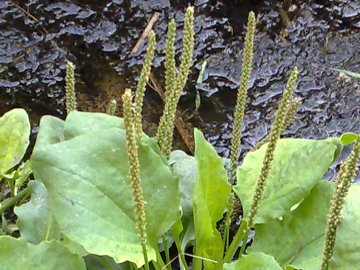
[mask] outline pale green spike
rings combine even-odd
[[[117,101],[114,99],[112,99],[109,103],[108,105],[107,112],[108,115],[115,115],[115,114],[117,107]]]
[[[186,11],[184,22],[183,46],[183,50],[178,74],[176,80],[171,88],[170,87],[171,91],[167,93],[166,98],[164,110],[159,125],[156,138],[162,152],[168,157],[171,151],[173,138],[173,133],[176,111],[177,105],[179,101],[181,95],[186,83],[192,62],[192,57],[194,45],[194,7],[188,7]]]
[[[336,236],[337,228],[343,219],[342,214],[346,197],[353,180],[355,178],[357,169],[357,163],[359,159],[360,151],[360,133],[359,136],[355,142],[351,153],[347,159],[341,164],[340,169],[336,181],[336,188],[332,198],[331,204],[328,215],[327,226],[325,238],[325,242],[322,261],[321,270],[328,270],[329,266],[329,262],[333,255]]]
[[[130,186],[132,191],[132,195],[134,204],[135,222],[138,231],[142,246],[144,255],[145,265],[148,269],[148,260],[146,248],[147,238],[147,233],[146,229],[147,225],[145,211],[145,206],[142,187],[141,185],[140,170],[140,166],[138,154],[137,137],[135,128],[135,124],[133,120],[133,107],[131,89],[126,89],[122,97],[123,105],[123,109],[124,123],[126,139],[126,145],[128,157],[129,170]]]
[[[152,30],[149,35],[149,38],[147,52],[145,56],[144,63],[141,71],[139,80],[136,91],[135,100],[135,109],[134,113],[135,129],[140,141],[142,137],[142,110],[144,95],[146,87],[149,77],[151,69],[152,62],[154,57],[156,43],[155,34]]]
[[[240,152],[241,138],[241,131],[243,127],[243,121],[244,117],[248,86],[252,68],[253,52],[253,43],[255,31],[256,22],[254,13],[250,11],[248,18],[247,33],[246,33],[243,56],[242,65],[242,71],[240,85],[238,90],[237,99],[234,115],[234,119],[232,135],[230,153],[230,181],[235,184],[236,182],[236,169],[238,164],[238,160]]]
[[[165,56],[165,94],[171,93],[171,88],[175,86],[174,85],[176,78],[176,72],[175,53],[175,49],[174,47],[176,35],[176,24],[174,19],[171,19],[168,26],[167,39],[166,43]]]
[[[65,89],[66,99],[66,110],[68,114],[72,111],[76,110],[77,106],[76,100],[75,85],[75,79],[74,70],[75,68],[72,62],[68,61],[67,63],[66,70],[66,75],[65,79],[66,85]]]

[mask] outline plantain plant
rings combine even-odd
[[[115,116],[116,102],[110,102],[107,114],[76,111],[74,65],[68,64],[66,80],[67,108],[68,114],[65,120],[50,116],[43,116],[30,162],[34,177],[24,190],[31,193],[31,200],[14,208],[21,237],[0,236],[0,251],[1,269],[175,269],[173,262],[177,260],[180,269],[206,270],[219,269],[356,269],[360,256],[360,241],[356,241],[360,220],[360,186],[352,182],[355,177],[360,145],[360,134],[344,133],[341,137],[318,140],[283,138],[281,134],[295,116],[300,101],[294,94],[298,69],[293,70],[286,85],[269,135],[239,163],[239,155],[248,81],[251,75],[252,50],[255,30],[255,15],[250,12],[244,53],[243,72],[235,111],[234,132],[231,144],[230,171],[226,171],[224,161],[207,141],[200,130],[194,129],[195,153],[193,157],[180,150],[171,150],[176,107],[190,71],[194,41],[193,23],[194,9],[190,6],[186,11],[184,23],[183,53],[178,71],[174,57],[175,21],[170,21],[166,46],[165,75],[166,99],[156,138],[151,138],[143,132],[141,115],[143,99],[155,49],[155,33],[150,33],[148,47],[138,86],[134,94],[128,88],[122,97],[124,118]],[[25,138],[29,136],[27,123],[18,133],[3,123],[0,129],[3,147],[9,150],[0,156],[2,181],[22,158],[28,143],[16,144],[18,152],[12,152],[9,142],[18,137]],[[324,181],[323,176],[346,145],[353,145],[351,154],[342,164],[336,182]],[[229,223],[240,218],[240,225],[235,235],[229,235]],[[4,115],[0,120],[5,123],[11,114],[22,114],[25,120],[25,111],[17,110]]]

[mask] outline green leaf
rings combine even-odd
[[[108,128],[113,128],[124,129],[123,119],[118,117],[102,113],[72,111],[68,115],[64,127],[64,136],[66,140],[80,135],[97,131],[102,131]],[[164,164],[167,164],[167,160],[162,154],[155,139],[149,138],[144,132],[142,135],[143,138],[152,149],[156,153],[161,157]]]
[[[81,245],[90,253],[113,257],[116,262],[120,263],[128,260],[135,263],[139,266],[143,264],[142,250],[136,228],[132,197],[128,175],[128,161],[125,140],[125,131],[121,128],[108,128],[104,123],[114,123],[114,116],[102,115],[98,118],[89,113],[82,114],[79,124],[65,122],[66,140],[35,151],[31,159],[35,177],[42,180],[48,191],[50,207],[61,230],[69,239]],[[155,259],[154,250],[157,246],[158,239],[180,218],[180,204],[178,182],[177,178],[173,176],[168,166],[164,164],[163,157],[158,155],[151,140],[144,136],[143,145],[139,145],[139,153],[143,191],[146,204],[147,228],[149,251],[149,259]],[[93,127],[102,127],[98,129],[80,128],[85,123],[91,123]],[[69,126],[77,127],[77,131],[73,132]],[[123,119],[116,118],[121,124]],[[70,117],[70,121],[77,122]],[[96,122],[103,121],[102,125]]]
[[[352,143],[356,141],[359,136],[359,135],[354,133],[348,132],[347,133],[343,133],[340,137],[340,140],[343,145],[347,145]]]
[[[297,268],[309,270],[314,269],[320,269],[322,254],[324,243],[324,237],[327,220],[327,216],[334,187],[333,183],[321,180],[313,189],[308,197],[301,203],[299,207],[281,220],[274,220],[266,224],[260,224],[255,227],[256,232],[254,242],[250,249],[251,252],[263,252],[273,256],[279,263],[282,267],[289,265]]]
[[[225,264],[223,268],[225,270],[247,270],[251,269],[262,270],[279,270],[283,269],[280,266],[272,256],[259,252],[255,253],[252,253],[248,255],[244,255],[239,259],[233,263]]]
[[[189,242],[195,239],[194,223],[193,214],[193,207],[192,198],[194,190],[194,186],[197,175],[198,168],[196,159],[192,156],[188,155],[184,152],[179,150],[174,150],[170,155],[169,159],[169,163],[171,166],[173,174],[179,178],[180,197],[181,205],[183,213],[181,221],[173,228],[173,232],[174,240],[178,242],[179,245],[181,241],[181,247],[184,251]],[[182,236],[180,240],[180,235]]]
[[[60,142],[64,140],[64,121],[60,119],[53,116],[48,116],[46,115],[41,118],[39,126],[39,131],[37,135],[35,147],[34,145],[34,151],[41,148],[46,147],[51,144],[54,144]]]
[[[116,264],[112,258],[105,256],[87,255],[84,259],[84,260],[86,264],[86,269],[89,270],[110,270],[108,269],[115,270],[127,270],[131,269],[128,263],[120,264]]]
[[[81,256],[86,256],[87,253],[82,246],[63,236],[49,208],[48,197],[47,191],[43,183],[33,180],[28,183],[31,193],[31,199],[26,203],[18,207],[14,207],[14,213],[18,216],[17,225],[20,231],[21,238],[33,244],[38,244],[43,241],[54,240],[58,240],[73,253],[79,254]]]
[[[330,262],[329,269],[340,270],[344,269],[355,270],[359,268],[358,264],[360,260],[360,238],[359,234],[360,222],[360,184],[356,183],[351,186],[348,195],[347,195],[343,212],[343,221],[339,224],[337,232],[333,258]]]
[[[280,139],[276,149],[271,171],[265,189],[263,199],[261,203],[254,224],[265,223],[287,214],[293,206],[302,201],[309,193],[312,188],[328,169],[332,163],[337,146],[336,141],[320,140],[294,139]],[[260,172],[267,144],[266,144],[259,149],[246,155],[243,164],[238,168],[237,175],[237,184],[234,189],[241,200],[243,207],[245,216],[248,214],[253,197],[257,180]]]
[[[25,153],[29,143],[30,127],[28,116],[25,110],[21,109],[13,109],[3,115],[0,119],[0,175],[4,174],[18,164],[22,159]]]
[[[353,72],[342,69],[332,68],[334,70],[345,74],[352,77],[360,79],[360,73]]]
[[[0,236],[0,258],[1,264],[0,269],[11,269],[34,270],[49,270],[56,269],[79,270],[86,270],[85,264],[81,257],[72,253],[60,243],[55,241],[47,242],[41,242],[40,244],[36,245],[31,244],[22,239],[17,239],[7,236]]]
[[[186,220],[192,219],[193,210],[192,199],[193,194],[194,190],[194,186],[197,175],[197,163],[196,159],[192,156],[187,155],[185,152],[178,150],[171,152],[169,159],[169,163],[171,166],[173,174],[179,178],[180,197],[183,214],[183,218],[188,219]]]
[[[64,131],[64,135],[65,139],[70,139],[80,135],[103,130],[109,128],[115,128],[124,129],[123,119],[115,116],[111,116],[107,114],[103,113],[85,112],[74,111],[69,113],[66,119]]]
[[[48,201],[48,194],[46,189],[44,185],[37,181],[31,181],[27,184],[31,192],[31,199],[26,203],[18,207],[14,207],[14,212],[18,217],[17,221],[17,225],[20,231],[21,237],[30,243],[37,244],[45,240],[47,235],[47,240],[55,239],[59,239],[61,234],[49,210]]]
[[[231,187],[227,179],[227,175],[221,158],[217,154],[213,147],[206,141],[203,135],[199,130],[195,129],[195,156],[198,166],[198,175],[195,183],[193,199],[194,211],[194,220],[196,239],[195,237],[196,244],[195,245],[196,255],[216,261],[222,259],[223,251],[222,238],[216,227],[216,223],[222,218],[224,213],[228,206],[228,202],[231,192]],[[205,269],[214,269],[215,265],[210,262],[204,262]],[[200,263],[199,261],[195,261],[195,263]]]
[[[255,252],[261,251],[273,256],[281,265],[287,269],[298,269],[315,270],[320,269],[322,258],[323,249],[325,242],[325,234],[327,219],[330,203],[335,187],[333,182],[328,182],[321,180],[314,188],[309,195],[296,210],[284,217],[282,221],[275,220],[267,224],[261,224],[256,226],[255,242],[249,250]],[[360,258],[360,238],[358,234],[358,229],[360,226],[360,199],[358,195],[360,192],[360,184],[353,184],[346,199],[343,215],[343,219],[338,228],[335,245],[333,258],[330,262],[330,269],[336,270],[347,269],[357,269]]]

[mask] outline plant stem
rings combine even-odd
[[[328,215],[327,226],[325,237],[325,242],[322,261],[321,270],[326,270],[329,268],[329,264],[330,260],[333,256],[337,229],[338,225],[342,222],[343,218],[343,213],[342,213],[346,199],[348,193],[352,183],[356,175],[357,167],[357,163],[359,159],[360,153],[360,135],[355,142],[352,149],[351,153],[347,159],[341,164],[339,173],[338,173],[336,181],[336,188],[334,193],[332,199]]]
[[[183,251],[180,243],[176,237],[173,237],[176,239],[174,239],[177,250],[181,261],[179,262],[180,268],[181,269],[188,269],[188,266],[185,259],[184,253]]]
[[[240,226],[235,235],[234,238],[225,254],[224,258],[218,263],[219,268],[217,269],[222,269],[223,264],[228,262],[232,259],[236,252],[240,244],[243,239],[245,234],[247,235],[248,233],[246,229],[247,227],[247,222],[244,220],[242,220]],[[244,246],[247,243],[243,243]]]
[[[166,261],[165,262],[167,266],[170,262],[170,258],[169,249],[167,242],[167,237],[165,234],[162,238],[163,246],[164,248]]]
[[[129,263],[130,267],[131,270],[137,270],[138,269],[135,265],[134,263]]]
[[[150,270],[149,265],[148,256],[146,248],[146,245],[142,244],[144,258],[145,264],[145,270]]]
[[[100,257],[100,259],[102,263],[107,270],[112,270],[112,268],[108,261],[103,257]]]
[[[48,222],[46,231],[45,238],[45,239],[43,240],[48,241],[50,233],[52,222],[53,217],[51,213],[52,212],[49,212],[48,217]]]
[[[66,84],[65,88],[66,98],[66,109],[68,115],[71,111],[77,110],[76,109],[77,105],[76,101],[75,86],[75,79],[74,70],[75,68],[72,62],[68,61],[67,63],[66,70],[66,75],[65,80]]]
[[[239,257],[240,257],[244,254],[246,247],[247,241],[249,237],[250,230],[249,231],[248,228],[244,234],[242,241],[242,245],[239,253]]]
[[[164,262],[158,249],[156,249],[156,258],[157,258],[156,262],[161,268],[162,270],[165,266],[165,262]]]
[[[123,103],[123,109],[125,132],[127,155],[128,155],[129,177],[133,200],[134,206],[135,220],[135,224],[137,228],[140,239],[140,243],[142,247],[145,265],[145,269],[149,270],[149,266],[147,250],[146,248],[147,244],[147,226],[144,200],[140,174],[140,165],[138,153],[138,146],[136,141],[137,139],[135,127],[133,111],[132,95],[130,89],[126,89],[122,97]]]
[[[9,208],[17,203],[17,201],[18,201],[30,193],[30,189],[27,187],[15,196],[7,199],[0,203],[0,215],[4,212]]]

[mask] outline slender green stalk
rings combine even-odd
[[[335,242],[336,237],[337,227],[343,219],[342,212],[344,206],[345,200],[352,182],[356,175],[357,166],[357,162],[359,158],[360,152],[360,134],[359,136],[355,143],[354,143],[352,151],[349,157],[341,164],[339,173],[338,174],[336,182],[336,188],[332,199],[331,204],[328,215],[326,235],[325,236],[325,242],[322,261],[321,270],[327,270],[329,267],[329,262],[333,255]]]
[[[146,229],[147,225],[145,211],[145,207],[143,193],[141,185],[140,170],[140,165],[138,155],[137,137],[136,134],[135,125],[133,121],[133,115],[132,111],[133,109],[131,89],[126,89],[122,97],[123,103],[123,107],[124,123],[126,135],[126,144],[128,156],[130,185],[132,192],[134,205],[135,219],[136,226],[138,231],[143,251],[144,258],[145,262],[145,269],[148,270],[149,266],[147,251],[146,247],[147,239],[147,233]]]
[[[225,254],[224,258],[217,264],[218,266],[217,270],[218,269],[222,269],[223,264],[231,261],[231,260],[235,254],[237,249],[238,249],[239,245],[244,237],[244,236],[248,234],[248,233],[246,230],[247,226],[247,222],[246,221],[242,221],[239,228],[236,233],[233,240],[230,245]],[[243,246],[246,245],[246,242],[243,242]]]
[[[167,95],[172,92],[172,88],[174,85],[176,78],[176,72],[175,51],[175,47],[174,47],[176,35],[176,24],[174,19],[171,19],[168,26],[167,39],[166,43],[165,56],[165,94]]]
[[[136,134],[138,135],[138,138],[141,142],[142,134],[142,110],[144,95],[146,87],[149,77],[151,69],[152,62],[154,57],[156,43],[155,34],[152,30],[149,35],[149,40],[148,45],[147,52],[144,59],[144,63],[141,71],[139,80],[136,91],[135,100],[135,104],[134,117]]]
[[[298,72],[296,67],[291,74],[287,83],[282,100],[280,102],[270,134],[270,138],[267,147],[260,174],[258,178],[253,199],[248,217],[248,229],[250,229],[253,225],[254,218],[256,214],[262,199],[263,194],[267,179],[271,170],[271,164],[274,157],[274,153],[276,148],[277,142],[284,127],[285,119],[288,106],[291,101],[291,95],[295,87],[296,80]]]
[[[169,249],[167,242],[167,237],[165,234],[162,238],[163,245],[165,254],[165,257],[166,261],[165,262],[167,266],[170,262],[170,258]]]
[[[294,119],[298,109],[301,104],[301,100],[300,98],[296,98],[291,101],[287,110],[284,126],[284,129],[288,128]],[[259,149],[260,147],[269,141],[270,135],[267,136],[257,144],[253,150]]]
[[[298,72],[295,67],[289,78],[277,111],[275,117],[271,130],[270,135],[270,139],[266,149],[265,155],[260,173],[256,184],[255,191],[249,214],[248,215],[246,221],[247,224],[245,228],[241,225],[237,233],[242,234],[243,235],[242,239],[235,237],[230,246],[228,252],[226,252],[226,256],[227,260],[225,262],[229,261],[235,253],[236,249],[239,245],[242,240],[243,244],[241,251],[242,253],[245,249],[246,243],[250,231],[253,226],[254,219],[261,203],[263,194],[269,174],[271,170],[271,164],[274,157],[274,153],[276,148],[277,142],[284,127],[287,109],[291,100],[291,95],[295,87],[296,80]],[[240,233],[239,230],[243,230]],[[240,252],[240,257],[242,254]]]
[[[112,268],[110,264],[106,259],[105,257],[99,256],[100,259],[106,270],[112,270]]]
[[[117,108],[117,101],[114,99],[112,99],[109,103],[108,105],[107,112],[108,115],[115,115]]]
[[[137,266],[133,263],[129,263],[129,265],[131,269],[132,270],[138,270]]]
[[[159,265],[161,269],[164,269],[165,265],[165,262],[164,262],[160,253],[159,249],[157,249],[155,250],[156,254],[156,264],[154,265]]]
[[[44,239],[46,241],[48,241],[50,234],[51,229],[53,221],[53,216],[51,212],[49,210],[48,216],[48,220],[47,227]]]
[[[236,182],[236,168],[237,168],[241,142],[241,131],[243,126],[243,122],[246,102],[248,86],[252,68],[253,52],[253,43],[255,31],[256,22],[254,13],[250,12],[248,16],[248,20],[247,31],[245,39],[243,56],[242,65],[242,72],[240,84],[238,91],[236,105],[234,115],[234,119],[232,135],[230,153],[230,181],[235,184]]]
[[[156,138],[161,150],[167,158],[171,151],[172,144],[173,138],[173,133],[176,111],[177,106],[182,92],[185,86],[188,76],[192,62],[192,57],[194,45],[194,32],[193,28],[194,22],[194,7],[188,7],[186,11],[184,23],[183,49],[179,71],[176,80],[171,88],[170,87],[171,91],[167,93],[163,114],[160,120],[159,126],[157,132]]]
[[[176,247],[178,252],[178,256],[180,257],[179,263],[180,267],[180,269],[188,269],[188,266],[185,258],[184,253],[182,249],[181,244],[178,240],[179,239],[174,239]]]
[[[65,89],[66,99],[66,109],[68,114],[72,111],[76,110],[77,107],[75,89],[75,79],[74,70],[75,68],[72,62],[68,61],[67,63],[66,70],[66,75],[65,79],[66,85]]]
[[[29,188],[26,188],[13,197],[11,197],[1,202],[0,203],[0,215],[1,215],[8,209],[12,206],[16,204],[21,199],[31,193]]]
[[[255,14],[251,11],[248,16],[247,32],[245,38],[242,65],[242,72],[240,84],[237,95],[237,99],[235,108],[233,128],[231,141],[230,156],[230,181],[232,184],[236,184],[236,173],[240,151],[241,139],[241,132],[243,125],[247,95],[249,80],[251,75],[253,56],[253,46],[256,24]],[[240,216],[241,207],[241,203],[235,194],[232,194],[230,203],[230,207],[226,215],[225,220],[224,237],[225,235],[225,249],[228,249],[228,239],[231,222]]]

